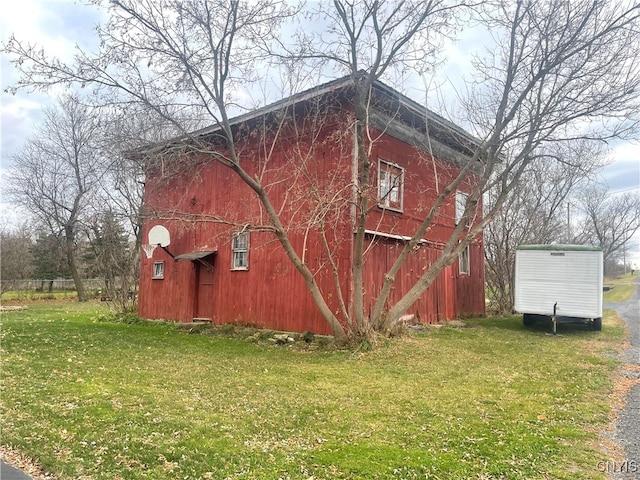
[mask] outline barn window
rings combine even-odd
[[[404,169],[398,165],[387,162],[383,160],[378,160],[378,186],[379,206],[398,211],[402,211],[403,203]]]
[[[467,203],[468,195],[467,193],[460,191],[456,191],[455,202],[455,224],[458,225],[464,214],[466,203]]]
[[[153,263],[153,270],[152,279],[163,279],[164,277],[164,262],[162,261],[157,261]]]
[[[249,237],[249,232],[237,232],[233,234],[232,245],[232,270],[248,270]]]
[[[458,261],[459,267],[459,273],[462,275],[470,275],[470,252],[468,244],[463,251],[460,253]]]

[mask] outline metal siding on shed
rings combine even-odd
[[[556,313],[561,316],[596,318],[602,316],[602,293],[603,275],[602,252],[590,250],[558,250],[538,249],[536,250],[517,250],[516,255],[515,280],[515,309],[521,313],[552,315],[554,311],[554,304],[557,304]]]

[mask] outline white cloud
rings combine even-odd
[[[101,16],[96,8],[81,4],[72,0],[22,0],[15,2],[3,2],[0,30],[4,42],[12,35],[23,41],[43,46],[57,57],[64,60],[72,60],[75,46],[77,44],[84,48],[96,45],[93,29]]]
[[[28,38],[34,42],[40,42],[46,39],[47,35],[38,29],[38,19],[43,16],[44,2],[33,0],[22,0],[18,2],[4,2],[1,9],[2,13],[0,20],[0,31],[4,40],[12,34],[15,34],[25,38]]]
[[[612,193],[630,191],[636,190],[640,192],[640,143],[620,142],[613,148],[613,155],[614,161],[603,170],[602,175]]]
[[[2,151],[3,163],[11,155],[17,152],[24,140],[23,134],[31,133],[34,125],[39,121],[41,109],[41,104],[33,99],[29,98],[14,98],[3,102],[1,114],[2,134]]]
[[[5,1],[0,8],[0,40],[5,44],[13,34],[19,40],[43,47],[48,52],[67,62],[73,59],[76,43],[86,49],[96,45],[97,40],[93,30],[100,17],[97,9],[69,0],[20,0],[16,2]],[[62,92],[61,88],[55,88],[48,92],[30,92],[22,90],[13,95],[3,92],[6,88],[15,84],[20,76],[11,63],[8,55],[3,55],[1,61],[1,103],[2,107],[1,124],[1,163],[5,168],[8,164],[10,156],[17,153],[20,147],[33,133],[33,127],[40,122],[42,107],[55,102],[57,96]]]

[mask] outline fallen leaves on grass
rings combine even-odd
[[[20,469],[35,480],[58,480],[58,477],[51,474],[47,473],[41,468],[30,458],[23,455],[9,447],[4,445],[0,445],[0,456],[4,462],[15,468]]]

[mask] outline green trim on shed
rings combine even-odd
[[[521,245],[517,247],[517,250],[527,250],[550,251],[595,251],[599,252],[602,251],[602,248],[597,246],[585,245],[557,244],[535,244],[533,245]]]

